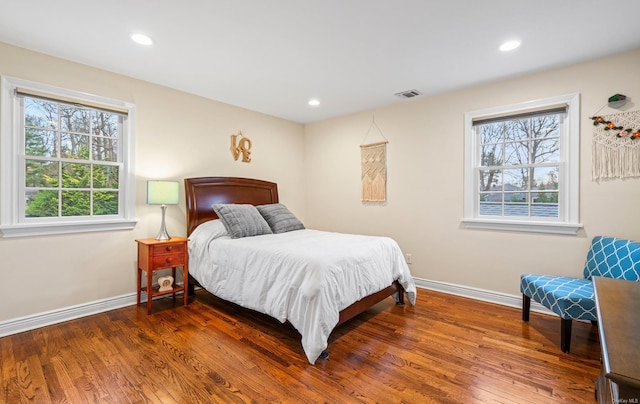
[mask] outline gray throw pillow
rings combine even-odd
[[[255,236],[267,234],[272,234],[271,229],[254,205],[246,204],[215,204],[211,206],[224,225],[231,238],[239,238]]]
[[[278,203],[276,204],[260,205],[256,207],[259,212],[264,218],[270,227],[273,233],[282,233],[297,230],[305,229],[305,227],[301,221],[297,217],[291,213],[285,205]]]

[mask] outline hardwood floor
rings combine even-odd
[[[333,331],[329,344],[329,358],[308,364],[301,348],[298,333],[289,325],[221,301],[200,289],[187,308],[167,298],[154,302],[152,315],[147,316],[145,308],[133,306],[6,337],[0,339],[0,402],[71,403],[93,402],[116,403],[231,403],[252,402],[341,403],[350,402],[381,403],[594,403],[593,383],[599,371],[599,342],[596,328],[587,323],[574,322],[571,354],[561,353],[559,346],[560,321],[554,317],[532,313],[529,324],[521,322],[521,310],[420,289],[416,306],[397,307],[389,298]]]

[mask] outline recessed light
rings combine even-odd
[[[500,51],[505,52],[513,50],[519,47],[521,43],[520,41],[516,40],[511,40],[513,41],[508,41],[500,45],[499,49]]]
[[[308,105],[312,106],[316,107],[314,106],[318,106],[320,105],[320,101],[317,99],[312,99],[308,101]]]
[[[131,39],[138,44],[147,46],[153,44],[153,40],[148,36],[144,34],[139,33],[135,33],[131,35]]]

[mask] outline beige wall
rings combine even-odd
[[[154,237],[159,227],[160,208],[146,206],[145,181],[150,178],[181,180],[186,177],[217,175],[254,177],[278,182],[281,200],[310,227],[345,232],[386,235],[396,238],[404,252],[413,254],[412,272],[415,277],[513,295],[518,295],[518,276],[526,271],[579,276],[590,237],[601,234],[640,239],[639,219],[640,179],[595,183],[591,181],[591,117],[613,93],[622,93],[632,98],[626,109],[637,109],[634,98],[640,99],[640,82],[637,78],[640,50],[574,66],[431,97],[415,99],[393,106],[304,126],[0,43],[0,74],[34,81],[136,103],[137,111],[136,170],[137,174],[136,215],[139,221],[134,230],[8,239],[0,238],[2,284],[0,290],[4,303],[0,307],[0,322],[135,292],[136,238]],[[580,222],[585,226],[577,237],[475,230],[467,230],[461,225],[463,194],[464,112],[576,92],[581,94]],[[363,204],[360,200],[360,144],[374,119],[388,141],[388,201],[383,204]],[[240,130],[253,141],[252,163],[233,162],[229,149],[230,135]],[[167,227],[173,235],[185,235],[184,198],[181,194],[181,205],[168,208]],[[374,142],[383,138],[373,129],[366,140]]]
[[[134,230],[23,238],[0,238],[0,294],[4,302],[0,305],[0,321],[56,310],[135,292],[136,238],[155,237],[160,226],[160,207],[146,205],[146,180],[151,178],[180,180],[194,176],[237,176],[258,178],[278,182],[281,200],[301,218],[305,218],[303,163],[303,126],[297,124],[133,79],[84,66],[0,43],[0,74],[136,103],[137,109],[136,154],[136,216],[139,221]],[[234,161],[229,150],[230,135],[241,131],[253,141],[251,164]],[[182,186],[180,204],[167,209],[167,228],[172,235],[185,235],[185,206]]]
[[[460,285],[519,296],[519,274],[530,272],[580,276],[589,241],[593,236],[603,234],[640,240],[640,178],[596,183],[591,180],[592,122],[589,118],[605,104],[609,96],[621,92],[632,99],[622,110],[637,109],[640,102],[640,50],[590,62],[431,97],[408,100],[398,105],[308,125],[305,129],[305,146],[307,193],[307,224],[312,227],[349,232],[387,235],[396,239],[405,253],[413,255],[412,273],[415,277]],[[577,236],[567,236],[464,229],[460,222],[463,212],[464,116],[465,112],[578,92],[581,96],[580,191],[580,220],[584,227]],[[388,201],[383,204],[365,204],[360,201],[360,145],[373,119],[388,141]],[[383,138],[373,130],[366,140],[375,141]],[[606,107],[601,113],[609,114],[617,111]]]

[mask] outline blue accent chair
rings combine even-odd
[[[593,238],[587,255],[582,279],[567,277],[527,274],[521,276],[520,289],[523,295],[522,318],[525,323],[529,321],[530,304],[531,298],[561,317],[561,351],[568,353],[570,349],[572,320],[584,320],[597,324],[597,318],[592,277],[598,276],[635,281],[640,281],[640,242],[610,237],[598,236]]]

